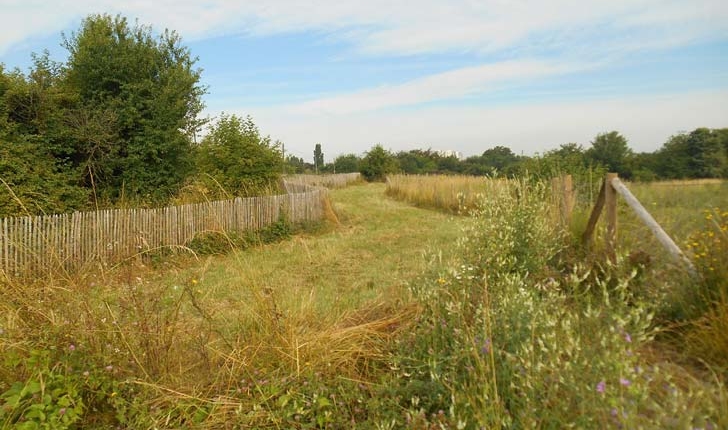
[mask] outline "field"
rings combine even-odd
[[[0,350],[4,359],[0,372],[0,428],[467,428],[728,428],[728,362],[726,286],[728,206],[726,184],[627,185],[695,261],[701,278],[693,279],[666,260],[625,206],[620,208],[619,259],[610,265],[597,248],[587,255],[575,239],[590,209],[586,203],[576,208],[573,225],[561,229],[553,214],[550,184],[451,177],[396,177],[383,184],[356,185],[330,192],[336,219],[308,227],[278,241],[210,256],[158,256],[114,269],[33,282],[3,281],[4,299],[0,305]],[[470,215],[456,215],[464,207]]]

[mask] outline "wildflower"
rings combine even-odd
[[[606,388],[606,384],[604,380],[601,380],[596,386],[596,391],[599,393],[604,393]]]
[[[88,377],[90,374],[90,372],[88,371],[84,371],[83,374],[84,377]]]
[[[487,355],[490,351],[490,347],[491,341],[490,339],[486,339],[482,346],[481,345],[480,351],[482,355]]]
[[[626,387],[631,385],[631,381],[625,378],[620,378],[620,383],[621,385]]]
[[[110,371],[112,371],[113,370],[113,366],[111,365],[107,365],[105,368],[105,370]]]
[[[69,351],[71,352],[75,351],[76,348],[74,344],[70,344],[69,347]]]
[[[60,408],[58,412],[59,416],[63,416],[66,412],[66,408]]]
[[[631,343],[632,341],[631,335],[629,333],[625,333],[625,336],[624,337],[626,342]]]

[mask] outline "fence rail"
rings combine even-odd
[[[618,195],[622,197],[639,218],[650,230],[675,261],[683,265],[691,275],[695,275],[695,267],[663,229],[638,200],[620,180],[616,173],[608,173],[603,183],[598,196],[590,215],[586,228],[582,236],[582,241],[586,247],[591,245],[597,223],[602,211],[606,211],[606,251],[610,261],[616,261],[617,219],[617,204],[616,200]]]
[[[17,217],[0,219],[0,271],[7,276],[33,275],[61,268],[73,270],[94,262],[113,264],[144,251],[165,247],[185,246],[199,233],[214,231],[257,231],[276,222],[282,214],[289,221],[294,223],[323,219],[328,190],[297,182],[290,186],[289,194],[235,199],[150,209],[116,209],[55,215]]]

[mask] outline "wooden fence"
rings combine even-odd
[[[175,247],[187,245],[198,233],[214,231],[256,231],[275,223],[283,214],[288,221],[295,223],[322,219],[324,215],[325,201],[328,197],[326,189],[293,183],[289,194],[235,199],[152,209],[116,209],[56,215],[17,217],[0,219],[0,273],[9,276],[33,275],[62,268],[69,270],[77,269],[89,263],[113,264],[139,253],[164,247]]]
[[[692,276],[696,273],[692,263],[639,201],[620,180],[616,173],[608,173],[603,183],[596,202],[591,212],[588,223],[582,237],[582,241],[585,246],[590,246],[592,242],[596,225],[602,211],[606,211],[606,250],[610,261],[616,261],[617,221],[617,195],[621,196],[639,218],[651,231],[663,247],[675,261],[683,265]]]

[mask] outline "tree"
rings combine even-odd
[[[49,125],[54,122],[49,118],[56,118],[48,82],[42,82],[37,75],[27,78],[17,71],[7,74],[0,63],[0,217],[64,212],[82,208],[88,201],[88,191],[77,185],[73,172],[66,169],[62,160],[58,160],[49,152],[47,137]]]
[[[698,128],[688,134],[680,134],[670,137],[655,154],[653,163],[655,171],[660,178],[672,179],[685,178],[707,178],[728,177],[728,150],[726,146],[728,142],[728,129],[711,130],[706,128]]]
[[[284,168],[285,167],[286,173],[300,174],[304,173],[312,168],[312,165],[306,163],[302,157],[298,157],[290,154],[286,156]]]
[[[401,151],[395,155],[402,171],[407,174],[426,174],[435,173],[438,169],[438,165],[439,155],[431,150],[426,150],[414,149],[416,150],[405,151]]]
[[[320,169],[322,169],[324,165],[324,155],[321,148],[321,144],[317,144],[315,145],[314,156],[314,165],[316,173],[318,173]]]
[[[337,157],[334,161],[335,168],[336,172],[341,173],[348,173],[359,172],[359,166],[361,158],[355,154],[345,154]]]
[[[360,173],[369,181],[383,181],[386,177],[387,174],[395,173],[400,170],[397,160],[391,152],[384,149],[381,144],[377,144],[368,151],[360,162]]]
[[[628,163],[632,153],[625,138],[616,131],[598,134],[592,143],[592,147],[586,153],[587,157],[595,163],[605,166],[609,171],[618,173],[623,176],[629,177]]]
[[[131,27],[122,16],[91,15],[82,22],[80,30],[64,38],[63,44],[70,54],[64,73],[64,85],[79,98],[76,117],[80,119],[80,146],[69,154],[69,159],[78,164],[86,163],[95,179],[95,185],[107,197],[114,198],[124,193],[132,193],[153,201],[163,201],[179,188],[193,168],[192,149],[189,137],[203,125],[197,118],[203,107],[201,99],[206,90],[199,85],[200,69],[193,69],[197,59],[193,58],[176,33],[165,30],[159,37],[155,38],[150,27],[136,25]],[[110,120],[112,128],[106,131],[103,141],[87,138],[93,134],[87,132]]]
[[[279,179],[282,160],[279,142],[272,143],[269,137],[262,137],[251,117],[241,119],[234,115],[229,116],[222,114],[216,123],[210,126],[209,131],[202,141],[198,149],[198,174],[201,181],[210,189],[223,188],[225,192],[237,196],[254,195],[274,185]]]

